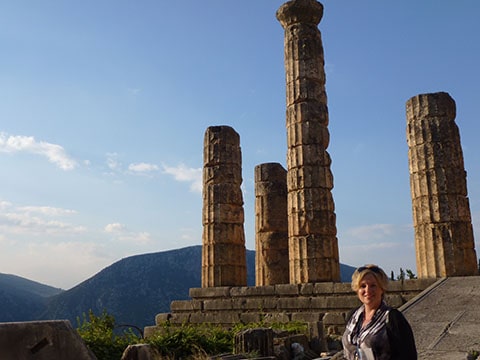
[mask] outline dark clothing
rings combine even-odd
[[[352,360],[358,359],[367,360],[417,360],[417,353],[412,330],[408,322],[400,311],[390,307],[382,302],[371,321],[366,326],[362,328],[364,316],[364,307],[363,305],[355,310],[347,323],[346,329],[342,339],[345,359]],[[360,351],[363,357],[355,357]]]

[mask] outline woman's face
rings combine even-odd
[[[379,285],[374,275],[368,272],[362,279],[359,284],[359,288],[357,292],[359,298],[362,303],[369,307],[374,308],[378,308],[380,305],[382,300],[383,290]]]

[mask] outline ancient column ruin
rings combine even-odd
[[[467,195],[466,174],[458,127],[455,122],[456,112],[456,102],[445,92],[416,95],[406,102],[407,122],[407,136],[410,178],[418,276],[422,278],[473,275],[478,274],[470,208]]]
[[[204,140],[203,195],[202,222],[203,226],[202,247],[202,287],[229,286],[245,286],[247,282],[246,265],[246,253],[244,227],[244,221],[243,198],[241,189],[242,173],[240,138],[233,128],[226,126],[212,126],[206,129]]]
[[[331,159],[327,151],[329,142],[327,98],[325,88],[324,56],[321,35],[318,26],[323,14],[323,5],[313,0],[293,0],[286,3],[279,8],[276,15],[284,30],[284,52],[285,60],[287,104],[286,116],[287,138],[287,162],[289,261],[290,283],[300,283],[330,281],[340,281],[340,272],[338,246],[336,235],[336,218],[332,193],[333,183],[333,176],[330,169]]]
[[[287,200],[287,187],[286,180],[287,172],[280,163],[266,163],[255,166],[255,217],[256,239],[256,255],[255,264],[256,286],[262,286],[289,283],[289,276],[288,265],[289,261],[288,248]]]

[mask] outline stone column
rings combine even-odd
[[[415,236],[417,271],[420,278],[473,275],[478,274],[477,263],[469,203],[467,195],[466,174],[458,127],[455,122],[456,112],[455,102],[446,92],[416,95],[406,102],[407,124],[407,136],[413,217]]]
[[[202,222],[203,226],[202,249],[202,287],[231,286],[246,286],[247,281],[246,250],[245,244],[243,198],[241,189],[242,177],[240,138],[233,128],[226,126],[212,126],[206,130],[204,140],[203,196]]]
[[[284,34],[287,105],[286,115],[287,137],[287,165],[289,248],[290,283],[300,283],[330,281],[340,281],[340,270],[333,196],[331,192],[333,185],[333,176],[330,169],[331,160],[327,150],[329,142],[327,98],[325,88],[324,57],[321,36],[318,26],[323,14],[323,5],[313,0],[292,0],[281,6],[276,15],[284,30]]]
[[[256,236],[256,286],[262,286],[280,284],[288,284],[289,280],[288,261],[289,263],[288,250],[287,198],[286,171],[280,163],[266,163],[255,166],[255,214]]]

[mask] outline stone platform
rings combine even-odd
[[[192,300],[180,300],[171,302],[171,312],[158,314],[155,319],[155,325],[144,328],[146,338],[159,330],[160,326],[167,321],[173,325],[209,323],[216,324],[227,327],[240,323],[286,323],[294,321],[309,323],[321,323],[324,334],[343,334],[346,313],[360,304],[356,294],[352,291],[350,283],[323,282],[325,283],[288,284],[254,287],[226,287],[192,288],[189,294]],[[392,307],[400,307],[419,294],[434,283],[436,279],[418,279],[390,282],[386,300]]]

